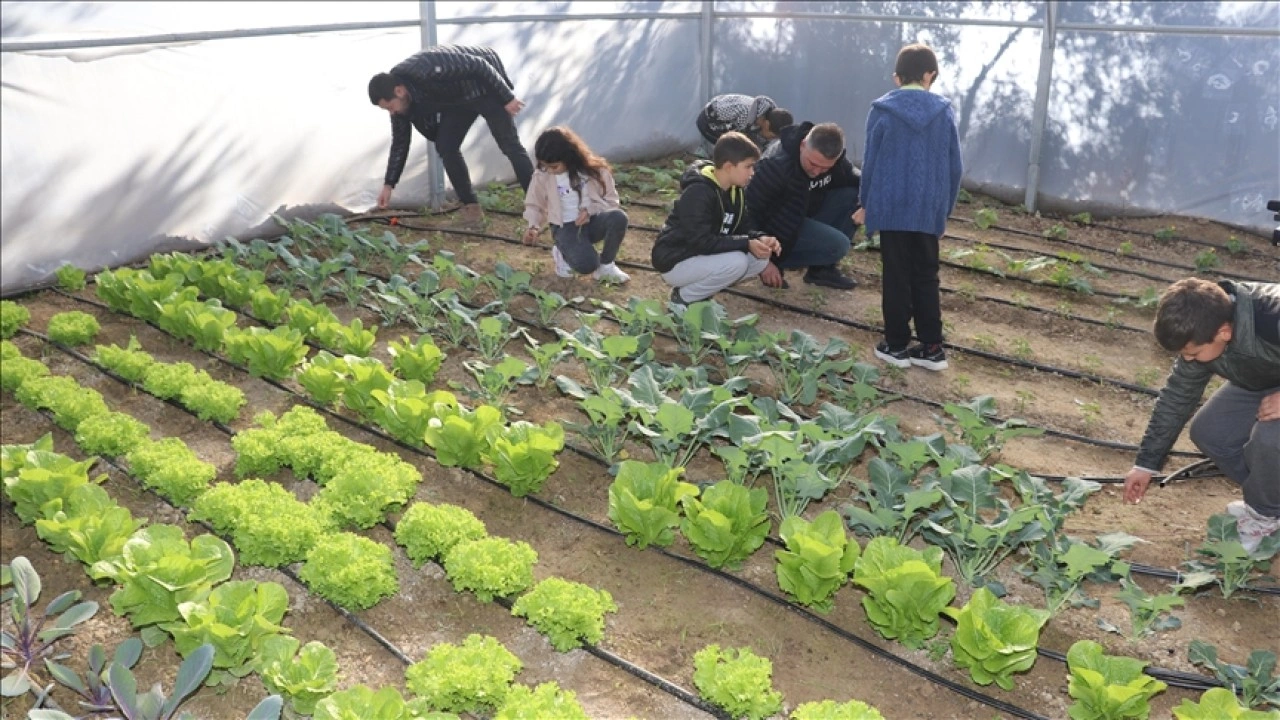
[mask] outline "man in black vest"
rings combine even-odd
[[[505,72],[501,59],[491,48],[458,46],[438,46],[419,52],[394,67],[390,72],[376,74],[369,83],[370,102],[391,113],[392,141],[383,188],[378,198],[378,208],[386,208],[406,162],[413,126],[435,145],[449,179],[463,205],[462,214],[465,221],[475,223],[484,217],[472,188],[469,171],[461,152],[462,141],[478,116],[483,116],[493,137],[509,160],[521,186],[527,189],[534,170],[529,155],[518,136],[513,117],[525,106],[512,92],[514,85]]]

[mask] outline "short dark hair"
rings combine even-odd
[[[1190,343],[1202,345],[1212,342],[1222,325],[1232,323],[1234,316],[1233,301],[1223,288],[1213,282],[1191,277],[1175,282],[1159,297],[1153,331],[1157,342],[1168,351],[1180,351]]]
[[[822,123],[812,127],[805,139],[807,146],[816,151],[828,160],[838,159],[845,149],[845,138],[842,130],[836,123]]]
[[[737,164],[749,159],[759,159],[760,151],[753,141],[740,132],[730,131],[722,135],[715,143],[712,154],[712,161],[715,168],[722,168],[726,163]]]
[[[368,85],[368,89],[370,100],[373,105],[378,105],[380,101],[395,99],[394,89],[403,84],[395,79],[395,77],[388,73],[378,73],[372,77]]]
[[[769,126],[770,130],[776,134],[782,128],[794,124],[794,118],[791,112],[783,108],[774,108],[765,114],[765,119]]]
[[[938,73],[938,64],[936,56],[933,50],[923,43],[915,43],[904,46],[898,53],[895,66],[895,74],[902,85],[922,82],[926,73]]]

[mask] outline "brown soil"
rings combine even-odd
[[[400,454],[424,472],[417,500],[466,506],[484,521],[492,534],[529,542],[539,553],[534,578],[560,576],[609,590],[620,610],[609,618],[602,648],[692,691],[692,655],[706,645],[747,646],[773,661],[775,686],[785,697],[787,711],[808,700],[860,698],[891,718],[989,718],[1003,715],[871,654],[842,636],[711,573],[655,551],[628,549],[621,538],[564,517],[457,469],[449,469],[332,419],[330,425],[357,440]],[[958,345],[1158,389],[1171,360],[1147,335],[1123,328],[1148,328],[1151,312],[1093,297],[949,267],[942,272],[948,339]],[[517,681],[530,685],[551,680],[575,692],[591,717],[700,718],[704,713],[581,650],[557,654],[543,637],[499,606],[453,590],[438,566],[415,570],[396,547],[400,593],[358,616],[416,661],[438,642],[459,642],[472,632],[495,635],[525,663]],[[946,372],[885,371],[882,386],[943,403],[993,394],[1002,413],[1043,426],[1124,443],[1137,443],[1154,401],[1150,395],[954,351]],[[1099,630],[1099,618],[1127,628],[1128,610],[1112,597],[1117,586],[1088,587],[1100,608],[1067,610],[1046,626],[1041,646],[1063,652],[1077,639],[1088,638],[1161,667],[1194,672],[1185,655],[1191,639],[1208,640],[1227,661],[1242,663],[1252,649],[1280,650],[1279,600],[1273,595],[1225,600],[1212,591],[1187,596],[1180,629],[1133,642]],[[1208,519],[1239,493],[1227,480],[1211,477],[1154,489],[1140,506],[1123,505],[1116,485],[1106,485],[1068,525],[1072,534],[1085,538],[1121,529],[1147,540],[1127,554],[1132,561],[1170,569],[1193,557]],[[874,327],[880,323],[877,253],[854,250],[844,265],[862,284],[850,293],[814,288],[789,273],[790,290],[770,290],[753,281],[718,298],[733,317],[759,312],[761,328],[843,338],[861,361],[879,365],[871,352],[879,333],[769,306],[751,298],[768,298]],[[132,334],[160,361],[186,361],[244,389],[249,402],[231,428],[247,429],[259,411],[283,412],[298,398],[191,349],[140,322],[49,291],[19,298],[32,314],[31,329],[43,331],[51,314],[73,309],[93,313],[103,326],[97,343],[124,345]],[[326,604],[278,571],[239,566],[235,577],[281,582],[292,597],[285,623],[301,641],[322,640],[338,653],[342,686],[404,686],[403,664]],[[652,271],[628,268],[633,281],[621,289],[553,277],[547,247],[530,248],[451,233],[456,221],[448,217],[406,219],[444,232],[396,230],[403,239],[429,239],[433,250],[452,249],[460,262],[484,272],[499,260],[535,273],[534,286],[624,304],[629,297],[665,298],[669,290]],[[235,459],[227,435],[172,406],[130,389],[28,335],[14,338],[25,353],[103,393],[110,408],[131,413],[153,427],[153,437],[180,436],[228,482]],[[1131,258],[1135,255],[1189,264],[1197,251],[1170,241],[1014,213],[1005,208],[997,224],[1038,234],[1061,222],[1075,239],[1106,250],[1069,249],[1088,260],[1160,276],[1161,282],[1113,272],[1093,283],[1096,289],[1135,295],[1192,273]],[[1009,692],[976,686],[949,661],[881,639],[866,622],[858,588],[845,586],[825,620],[864,640],[965,686],[1055,719],[1067,716],[1066,667],[1044,657]],[[78,563],[53,556],[4,504],[2,556],[27,555],[43,577],[46,599],[76,587],[104,608],[64,645],[76,665],[95,641],[111,647],[131,634],[127,622],[109,611],[110,587],[92,586]],[[1133,453],[1043,436],[1011,441],[999,460],[1047,475],[1116,476],[1129,469]],[[570,451],[537,498],[606,526],[608,474],[601,465]],[[1246,257],[1220,253],[1223,271],[1275,277],[1280,259],[1261,239],[1212,224],[1178,218],[1111,221],[1148,232],[1175,224],[1179,233],[1222,244],[1235,235],[1254,253]],[[266,692],[252,675],[230,688],[206,689],[184,707],[200,718],[241,718]],[[141,518],[184,525],[192,536],[204,531],[120,473],[102,465],[109,492]],[[79,456],[71,437],[4,394],[0,441],[24,444],[52,430],[58,451]],[[574,403],[551,387],[518,389],[509,399],[528,419],[584,422]],[[955,221],[954,233],[982,242],[1007,244],[1052,257],[1065,249],[1060,243]],[[909,436],[939,432],[939,410],[907,399],[883,407]],[[171,686],[179,659],[169,643],[144,653],[139,684]],[[778,594],[772,548],[767,544],[732,575]],[[1023,581],[1008,562],[997,573],[1015,603],[1042,604],[1040,589]],[[475,385],[461,364],[475,353],[446,347],[449,357],[434,386]],[[653,231],[634,229],[624,244],[621,260],[647,266]],[[485,234],[516,238],[519,219],[490,212]],[[1164,717],[1190,693],[1171,689],[1153,700],[1153,717]],[[632,225],[661,226],[665,211],[631,204]],[[688,470],[691,481],[718,480],[718,464],[700,457]],[[414,332],[401,326],[380,329],[377,356],[386,361],[385,342]],[[683,361],[672,340],[657,339],[654,352],[665,362]],[[773,382],[767,370],[752,368],[753,393],[769,393]],[[516,298],[507,309],[519,320],[534,319],[529,298]],[[333,301],[337,314],[376,323],[373,313]],[[839,508],[850,492],[842,487],[808,512]],[[277,479],[306,498],[315,489],[285,473]],[[555,370],[585,383],[583,369],[570,359]],[[3,718],[20,718],[27,708],[21,699],[5,706]],[[395,548],[389,530],[376,526],[365,534]],[[1086,325],[1060,315],[1067,312],[1113,324]],[[578,326],[568,309],[556,317],[566,331]],[[695,558],[690,546],[678,539],[670,552]],[[1165,590],[1161,580],[1142,578],[1148,591]],[[1027,309],[991,303],[989,296],[1021,303]],[[648,460],[648,449],[632,445],[630,455]],[[955,605],[965,602],[971,590],[961,586]],[[1113,251],[1126,241],[1133,245],[1128,256]],[[956,216],[971,217],[974,206],[961,206]],[[540,341],[553,339],[545,330],[531,330]],[[974,244],[948,240],[944,250]],[[866,454],[854,474],[865,478]],[[1184,437],[1177,450],[1195,450]]]

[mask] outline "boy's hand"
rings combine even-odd
[[[580,208],[578,216],[575,220],[575,225],[580,226],[587,224],[590,220],[590,216],[586,208]]]
[[[865,208],[860,208],[854,212],[852,216],[852,219],[855,224],[865,226]]]
[[[762,283],[768,287],[777,288],[782,287],[783,277],[780,269],[771,261],[762,272],[760,276]]]
[[[761,237],[748,240],[748,250],[750,254],[758,259],[767,259],[775,254],[774,247],[767,241],[774,240],[775,245],[777,241],[772,238]]]
[[[532,227],[526,229],[521,238],[522,242],[527,245],[536,245],[538,236],[540,233],[539,229]]]
[[[1141,501],[1145,494],[1151,481],[1152,475],[1150,472],[1134,467],[1126,474],[1124,482],[1124,501],[1135,504]]]
[[[1266,396],[1262,400],[1259,406],[1257,417],[1260,422],[1265,421],[1280,420],[1280,391]]]

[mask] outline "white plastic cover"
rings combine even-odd
[[[314,206],[367,210],[380,189],[389,141],[388,116],[367,102],[367,79],[420,49],[419,3],[165,2],[0,2],[0,35],[7,47],[0,59],[0,292],[8,294],[45,282],[64,261],[90,270],[140,259],[156,249],[247,235],[287,208]],[[1106,211],[1173,212],[1206,217],[1260,230],[1271,227],[1264,201],[1280,196],[1280,83],[1280,40],[1274,35],[1255,37],[1062,30],[1058,37],[1041,179],[1043,205]],[[853,159],[859,160],[868,103],[891,88],[892,57],[904,42],[921,39],[938,49],[943,69],[935,89],[956,101],[969,184],[1019,202],[1025,183],[1041,41],[1040,29],[946,24],[946,18],[1044,21],[1040,2],[716,2],[716,11],[816,12],[821,19],[717,18],[713,33],[714,91],[770,95],[802,120],[837,121],[846,129]],[[615,160],[651,157],[697,144],[694,116],[702,104],[699,2],[439,3],[438,42],[489,45],[499,52],[527,107],[517,120],[526,148],[550,124],[570,124],[597,151]],[[1062,21],[1277,29],[1280,7],[1267,2],[1061,2]],[[391,20],[404,27],[71,50],[12,51],[12,44]],[[463,147],[476,184],[513,175],[480,121]],[[427,201],[426,142],[417,135],[394,203],[414,207]],[[564,22],[496,21],[512,15],[660,12],[695,14],[685,19],[572,20]],[[940,24],[839,20],[849,13],[938,16]],[[458,17],[484,17],[484,23],[449,24]]]

